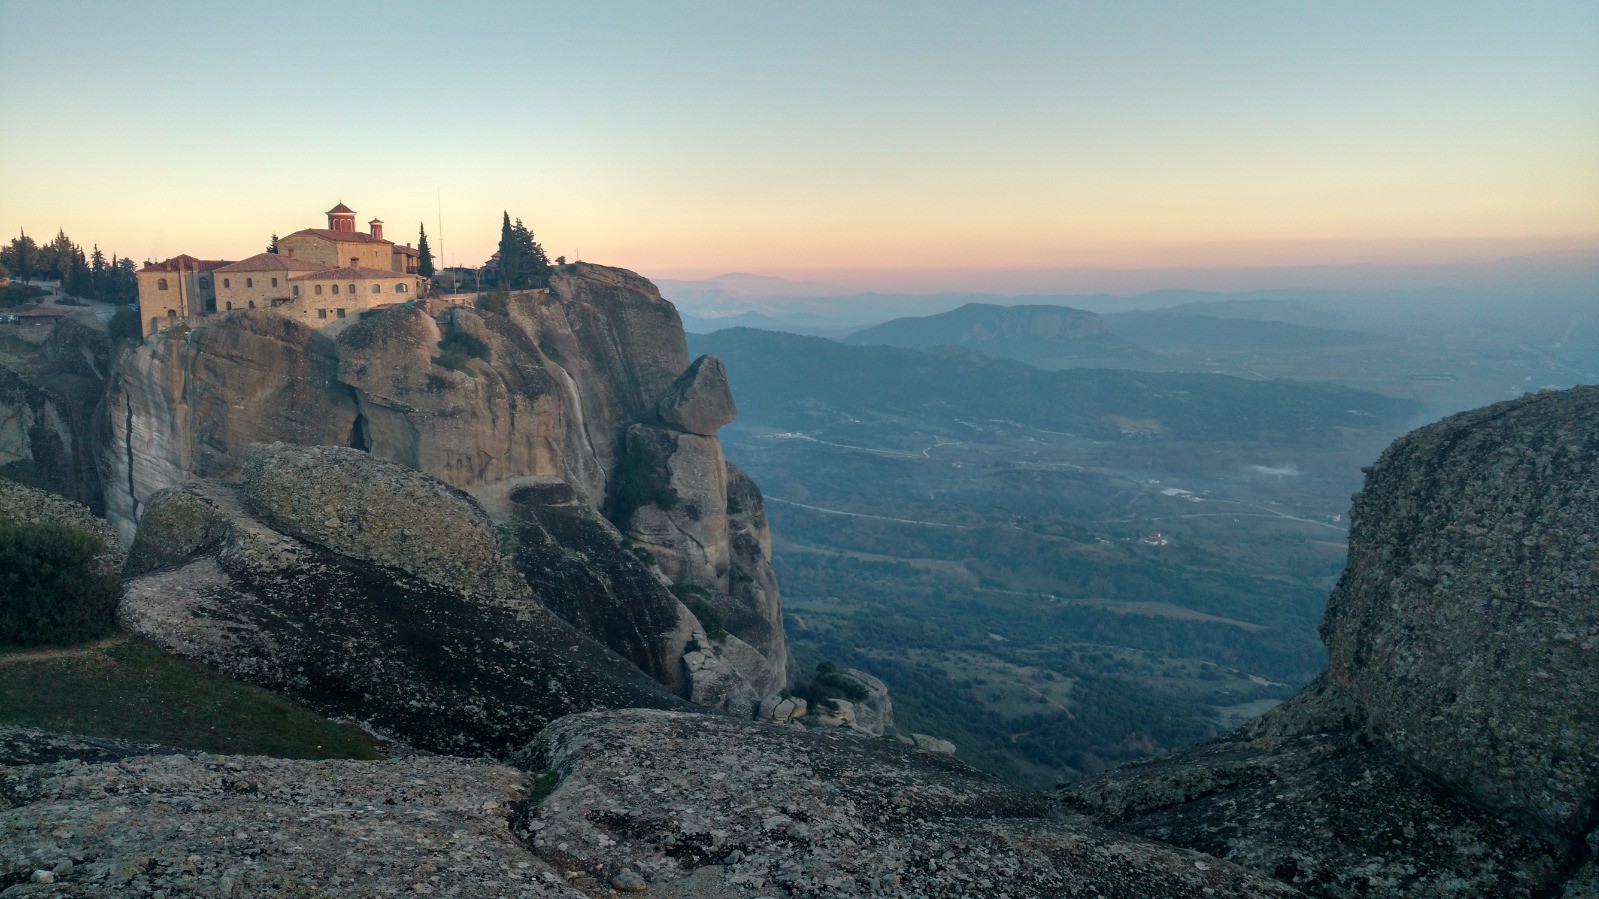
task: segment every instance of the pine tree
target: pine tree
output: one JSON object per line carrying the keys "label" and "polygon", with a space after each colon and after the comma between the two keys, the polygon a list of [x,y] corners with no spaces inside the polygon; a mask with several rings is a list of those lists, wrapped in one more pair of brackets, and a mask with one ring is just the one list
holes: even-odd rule
{"label": "pine tree", "polygon": [[118,302],[131,303],[136,302],[138,291],[136,268],[135,264],[131,257],[124,257],[114,262],[113,296]]}
{"label": "pine tree", "polygon": [[109,299],[111,272],[105,257],[96,244],[90,257],[90,294],[93,298],[102,300]]}
{"label": "pine tree", "polygon": [[517,218],[513,231],[518,248],[519,268],[516,289],[527,289],[548,287],[550,263],[542,247],[536,242],[532,233]]}
{"label": "pine tree", "polygon": [[23,280],[30,280],[37,268],[38,260],[38,248],[34,241],[23,232],[19,230],[19,236],[12,239],[6,247],[0,251],[0,259],[15,276]]}
{"label": "pine tree", "polygon": [[504,212],[502,230],[499,245],[499,260],[497,276],[497,286],[502,290],[514,289],[520,266],[520,247],[508,213]]}
{"label": "pine tree", "polygon": [[266,250],[267,253],[272,254],[279,254],[279,237],[274,232],[271,236],[270,242]]}
{"label": "pine tree", "polygon": [[87,297],[93,294],[92,272],[81,247],[73,246],[67,257],[67,263],[62,277],[64,290],[67,294],[77,297]]}
{"label": "pine tree", "polygon": [[419,223],[419,230],[418,249],[419,253],[418,274],[425,278],[431,278],[435,272],[434,263],[425,230],[425,226]]}

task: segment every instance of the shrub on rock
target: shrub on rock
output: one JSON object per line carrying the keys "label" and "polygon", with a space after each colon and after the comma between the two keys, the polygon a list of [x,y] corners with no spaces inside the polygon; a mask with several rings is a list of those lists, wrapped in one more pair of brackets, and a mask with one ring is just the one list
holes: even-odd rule
{"label": "shrub on rock", "polygon": [[0,521],[0,644],[27,645],[71,644],[103,636],[115,629],[114,614],[119,594],[117,581],[98,561],[104,548],[99,538],[82,529],[54,522],[16,523]]}

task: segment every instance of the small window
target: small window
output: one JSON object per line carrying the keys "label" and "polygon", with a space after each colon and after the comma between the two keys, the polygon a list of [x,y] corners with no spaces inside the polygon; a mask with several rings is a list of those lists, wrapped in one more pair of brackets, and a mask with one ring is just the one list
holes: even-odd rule
{"label": "small window", "polygon": [[297,298],[300,294],[300,286],[292,286],[292,296]]}
{"label": "small window", "polygon": [[247,277],[246,282],[246,287],[249,288],[253,287],[253,278]]}
{"label": "small window", "polygon": [[317,310],[317,314],[319,319],[326,319],[328,310],[324,308]]}
{"label": "small window", "polygon": [[152,317],[150,321],[150,328],[151,332],[158,330],[159,326],[159,317]]}
{"label": "small window", "polygon": [[338,284],[333,284],[331,292],[335,295],[339,294],[340,289]]}
{"label": "small window", "polygon": [[357,294],[356,285],[352,283],[348,285],[348,292],[352,295]]}
{"label": "small window", "polygon": [[209,279],[203,277],[198,280],[198,286],[202,289],[207,289],[210,287],[210,283]]}
{"label": "small window", "polygon": [[167,279],[161,278],[163,279],[158,279],[158,290],[164,291],[169,289]]}
{"label": "small window", "polygon": [[314,290],[314,294],[319,296],[323,294],[323,285],[315,285]]}
{"label": "small window", "polygon": [[343,308],[337,308],[336,313],[338,318],[342,318],[346,317],[346,310]]}
{"label": "small window", "polygon": [[224,278],[222,285],[225,288],[229,288],[231,285],[230,279]]}
{"label": "small window", "polygon": [[395,286],[395,293],[403,293],[407,292],[407,287],[404,283],[400,283]]}
{"label": "small window", "polygon": [[278,279],[274,277],[271,280],[271,286],[275,288],[278,286]]}
{"label": "small window", "polygon": [[251,309],[255,309],[256,305],[254,301],[249,301],[247,306]]}
{"label": "small window", "polygon": [[226,311],[232,311],[234,307],[231,301],[227,301],[226,304]]}
{"label": "small window", "polygon": [[176,311],[172,309],[167,309],[167,315],[170,320],[175,320],[177,316],[176,315]]}
{"label": "small window", "polygon": [[377,294],[381,293],[381,285],[377,283],[373,283],[371,289],[372,294]]}

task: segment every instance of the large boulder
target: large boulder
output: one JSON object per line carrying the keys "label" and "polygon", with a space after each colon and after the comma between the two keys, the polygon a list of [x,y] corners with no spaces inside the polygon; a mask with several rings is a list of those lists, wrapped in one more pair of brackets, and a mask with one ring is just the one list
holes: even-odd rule
{"label": "large boulder", "polygon": [[399,569],[423,580],[517,604],[533,601],[527,585],[500,549],[493,523],[474,498],[414,469],[379,462],[359,450],[337,447],[302,447],[274,444],[252,446],[242,451],[242,477],[235,490],[251,514],[276,531],[365,562]]}
{"label": "large boulder", "polygon": [[737,411],[728,383],[726,369],[721,359],[707,355],[696,359],[663,394],[657,404],[658,416],[671,428],[703,436],[714,436],[718,429],[734,421]]}
{"label": "large boulder", "polygon": [[1599,434],[1599,386],[1529,396],[1448,418],[1397,440],[1371,469],[1354,505],[1348,567],[1334,592],[1322,628],[1331,656],[1329,671],[1296,697],[1240,731],[1176,756],[1143,762],[1062,789],[1061,802],[1107,826],[1204,851],[1274,875],[1319,896],[1537,897],[1558,894],[1570,872],[1588,856],[1599,809]]}
{"label": "large boulder", "polygon": [[1284,897],[1300,895],[1284,885],[1215,859],[1050,818],[1047,803],[950,758],[860,736],[645,710],[570,716],[552,724],[517,762],[530,770],[549,768],[561,779],[551,794],[519,817],[514,828],[547,864],[573,875],[569,883],[590,895],[607,895],[609,887],[626,883],[652,896],[755,897],[781,895],[966,897],[976,895],[1025,897],[1091,896],[1154,899],[1173,897]]}
{"label": "large boulder", "polygon": [[1533,827],[1566,838],[1587,831],[1599,816],[1599,386],[1540,394],[1454,416],[1404,437],[1382,454],[1353,503],[1349,563],[1330,601],[1321,630],[1329,648],[1329,681],[1366,712],[1367,731],[1436,778]]}
{"label": "large boulder", "polygon": [[[474,756],[505,754],[529,739],[547,722],[574,711],[635,706],[678,708],[685,704],[639,670],[532,601],[526,583],[505,584],[509,563],[490,555],[495,533],[479,508],[430,477],[350,450],[280,447],[256,449],[240,485],[196,482],[158,494],[148,504],[134,552],[139,572],[127,582],[118,617],[124,626],[172,652],[288,696],[322,713],[364,722],[377,731],[432,751]],[[299,471],[314,502],[323,477],[347,482],[325,494],[335,503],[334,514],[299,507],[282,476]],[[454,547],[470,565],[431,564]],[[375,503],[369,516],[344,503],[363,497]],[[338,459],[319,476],[316,462]]]}

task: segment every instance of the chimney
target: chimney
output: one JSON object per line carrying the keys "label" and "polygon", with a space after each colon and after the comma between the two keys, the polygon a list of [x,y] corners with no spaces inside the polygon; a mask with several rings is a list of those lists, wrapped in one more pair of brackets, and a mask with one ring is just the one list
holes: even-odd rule
{"label": "chimney", "polygon": [[383,221],[374,218],[369,224],[370,232],[372,237],[378,239],[383,239]]}

